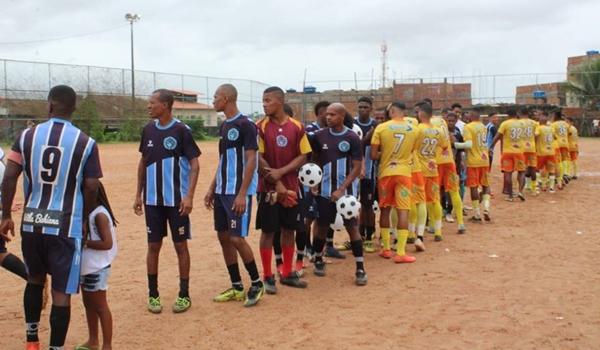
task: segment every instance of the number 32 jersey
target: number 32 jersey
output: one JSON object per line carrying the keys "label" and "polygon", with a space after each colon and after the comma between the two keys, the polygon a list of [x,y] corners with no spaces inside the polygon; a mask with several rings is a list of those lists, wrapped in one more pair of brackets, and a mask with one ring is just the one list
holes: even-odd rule
{"label": "number 32 jersey", "polygon": [[85,178],[101,178],[102,174],[96,142],[68,121],[55,117],[34,127],[23,131],[13,146],[8,159],[22,166],[24,177],[25,207],[23,211],[22,231],[43,234],[55,235],[73,238],[81,238],[83,226],[83,182]]}
{"label": "number 32 jersey", "polygon": [[396,175],[411,177],[412,153],[415,147],[418,134],[418,129],[406,120],[390,120],[381,124],[376,127],[371,141],[371,145],[379,145],[379,149],[381,153],[378,172],[379,178],[390,176],[398,176]]}

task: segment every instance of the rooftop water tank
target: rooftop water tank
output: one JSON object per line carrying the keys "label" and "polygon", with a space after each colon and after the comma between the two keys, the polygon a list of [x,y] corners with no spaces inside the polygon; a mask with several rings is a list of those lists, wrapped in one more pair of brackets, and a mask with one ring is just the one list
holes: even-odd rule
{"label": "rooftop water tank", "polygon": [[317,89],[316,87],[312,86],[305,86],[303,92],[306,94],[312,94],[316,93]]}
{"label": "rooftop water tank", "polygon": [[586,52],[586,55],[591,56],[600,54],[600,52],[597,50],[590,50]]}

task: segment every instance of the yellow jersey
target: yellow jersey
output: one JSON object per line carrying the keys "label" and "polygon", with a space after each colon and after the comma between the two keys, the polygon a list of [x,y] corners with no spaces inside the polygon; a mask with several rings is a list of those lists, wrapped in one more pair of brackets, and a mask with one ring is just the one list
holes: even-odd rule
{"label": "yellow jersey", "polygon": [[405,120],[390,120],[378,125],[375,129],[371,142],[372,145],[379,145],[381,153],[379,164],[378,174],[380,178],[388,176],[402,175],[410,177],[411,173],[412,153],[415,148],[416,141],[418,134],[418,129]]}
{"label": "yellow jersey", "polygon": [[569,146],[568,138],[569,126],[564,120],[560,120],[556,121],[551,124],[556,138],[559,148],[568,148]]}
{"label": "yellow jersey", "polygon": [[416,143],[417,151],[417,157],[423,176],[428,177],[438,176],[438,172],[436,158],[437,149],[440,148],[444,149],[448,147],[449,144],[443,134],[442,130],[430,124],[423,123],[418,125],[419,132]]}
{"label": "yellow jersey", "polygon": [[[436,163],[441,164],[454,163],[454,158],[451,146],[445,149],[438,148],[436,152]],[[432,125],[441,129],[445,138],[447,143],[450,144],[450,137],[449,132],[446,121],[442,117],[436,116],[431,118],[431,123]]]}
{"label": "yellow jersey", "polygon": [[474,121],[465,125],[463,133],[463,137],[465,141],[472,141],[472,147],[466,150],[466,167],[489,167],[489,151],[487,145],[487,128],[479,121]]}
{"label": "yellow jersey", "polygon": [[534,120],[527,118],[525,118],[520,120],[524,123],[524,129],[522,137],[522,142],[523,152],[528,153],[536,153],[535,133],[537,126],[540,124]]}
{"label": "yellow jersey", "polygon": [[555,154],[554,142],[555,142],[554,134],[551,126],[547,125],[538,125],[535,132],[536,140],[536,148],[538,156],[551,156]]}
{"label": "yellow jersey", "polygon": [[576,127],[572,125],[570,125],[568,133],[568,138],[569,150],[573,152],[579,151],[578,150],[578,131]]}
{"label": "yellow jersey", "polygon": [[524,123],[520,120],[515,118],[511,118],[504,121],[500,126],[498,131],[502,136],[502,153],[523,153],[523,149],[521,141],[522,136],[524,132]]}

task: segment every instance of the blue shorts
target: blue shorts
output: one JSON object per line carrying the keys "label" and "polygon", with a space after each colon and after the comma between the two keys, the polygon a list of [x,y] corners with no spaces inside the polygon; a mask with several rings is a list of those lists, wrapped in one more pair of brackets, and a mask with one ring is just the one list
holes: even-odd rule
{"label": "blue shorts", "polygon": [[50,235],[26,232],[22,232],[22,251],[25,264],[29,275],[34,276],[44,276],[49,273],[52,277],[51,282],[52,289],[67,294],[78,294],[80,273],[81,247],[81,239]]}
{"label": "blue shorts", "polygon": [[153,206],[149,205],[145,205],[145,214],[148,238],[147,238],[149,243],[153,243],[162,242],[162,240],[167,234],[167,226],[169,226],[173,242],[178,243],[192,238],[191,237],[190,221],[189,216],[181,216],[179,213],[179,207]]}
{"label": "blue shorts", "polygon": [[108,278],[110,275],[110,270],[111,266],[110,265],[97,272],[81,276],[81,287],[83,291],[88,292],[106,291],[108,288]]}
{"label": "blue shorts", "polygon": [[227,195],[215,194],[214,205],[214,227],[217,232],[229,232],[230,235],[242,237],[247,237],[249,233],[250,216],[252,205],[252,197],[247,195],[246,205],[246,209],[243,215],[239,216],[232,210],[234,201],[237,195]]}

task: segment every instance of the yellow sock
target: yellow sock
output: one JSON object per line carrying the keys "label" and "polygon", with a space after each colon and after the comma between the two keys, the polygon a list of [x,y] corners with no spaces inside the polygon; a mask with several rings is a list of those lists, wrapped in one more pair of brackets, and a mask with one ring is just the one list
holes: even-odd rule
{"label": "yellow sock", "polygon": [[383,245],[383,249],[385,250],[389,250],[390,248],[390,229],[388,228],[381,228],[381,237]]}
{"label": "yellow sock", "polygon": [[408,225],[409,237],[414,237],[415,235],[416,230],[418,213],[417,210],[417,204],[412,202],[411,207],[409,213],[409,221]]}
{"label": "yellow sock", "polygon": [[432,203],[426,203],[426,207],[428,218],[427,224],[429,228],[433,228],[434,224],[434,221],[432,215],[433,212]]}
{"label": "yellow sock", "polygon": [[554,175],[550,175],[549,178],[549,189],[554,190],[555,186],[556,176]]}
{"label": "yellow sock", "polygon": [[[489,211],[490,210],[490,206],[491,198],[490,194],[483,194],[482,196],[482,200],[483,206],[485,211]],[[534,183],[536,182],[534,181],[533,181]],[[535,191],[535,188],[534,189]]]}
{"label": "yellow sock", "polygon": [[529,190],[532,190],[532,182],[530,177],[527,177],[525,178],[526,182],[525,188]]}
{"label": "yellow sock", "polygon": [[572,163],[573,167],[572,173],[573,171],[573,176],[577,177],[578,175],[578,166],[577,161],[573,161]]}
{"label": "yellow sock", "polygon": [[408,230],[403,229],[399,229],[398,232],[398,239],[396,251],[397,255],[403,256],[407,254],[406,253],[405,251],[408,235]]}
{"label": "yellow sock", "polygon": [[533,193],[534,191],[534,194],[537,190],[537,178],[536,181],[532,181],[531,184],[531,189]]}
{"label": "yellow sock", "polygon": [[450,195],[453,208],[456,215],[457,220],[457,224],[460,225],[464,224],[463,211],[463,204],[458,191],[452,191],[454,192],[449,192]]}
{"label": "yellow sock", "polygon": [[434,233],[437,237],[442,235],[442,208],[440,203],[439,202],[435,202],[433,203],[432,204],[432,217],[434,224]]}
{"label": "yellow sock", "polygon": [[546,189],[547,189],[548,183],[548,175],[545,173],[541,173],[541,183],[543,188]]}
{"label": "yellow sock", "polygon": [[559,180],[562,184],[562,180],[562,179],[565,174],[565,167],[566,169],[565,161],[561,161],[559,164],[559,177],[561,180]]}
{"label": "yellow sock", "polygon": [[418,203],[417,206],[417,236],[422,237],[424,236],[425,227],[427,219],[427,211],[426,204],[424,203]]}

